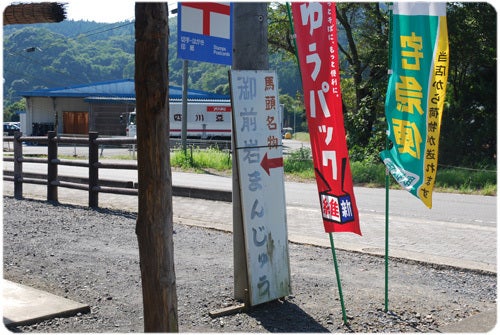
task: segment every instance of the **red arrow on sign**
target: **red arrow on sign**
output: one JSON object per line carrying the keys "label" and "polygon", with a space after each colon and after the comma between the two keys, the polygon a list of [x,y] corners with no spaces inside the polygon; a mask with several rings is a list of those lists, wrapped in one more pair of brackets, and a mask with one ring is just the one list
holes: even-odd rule
{"label": "red arrow on sign", "polygon": [[260,164],[269,176],[270,174],[270,169],[273,168],[283,167],[283,157],[273,158],[269,159],[266,152],[263,159]]}

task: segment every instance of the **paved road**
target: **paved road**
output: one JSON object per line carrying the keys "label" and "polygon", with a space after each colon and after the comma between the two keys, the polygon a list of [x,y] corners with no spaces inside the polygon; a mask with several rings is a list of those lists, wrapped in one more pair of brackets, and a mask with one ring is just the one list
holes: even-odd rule
{"label": "paved road", "polygon": [[[418,200],[405,191],[399,190],[390,190],[390,208],[389,251],[391,256],[411,259],[428,262],[496,272],[497,256],[496,197],[434,193],[433,209],[429,210]],[[383,255],[385,248],[385,190],[359,187],[355,187],[355,194],[360,214],[361,228],[363,236],[347,233],[335,234],[335,244],[337,248]],[[319,208],[316,184],[287,182],[285,186],[287,205],[288,236],[291,241],[329,247],[328,235],[324,233]],[[228,203],[197,199],[174,197],[174,216],[177,222],[215,228],[228,231],[232,231],[232,205]],[[211,175],[173,172],[173,185],[232,191],[232,178]],[[99,206],[137,211],[137,199],[133,196],[103,194],[99,195]],[[84,191],[59,188],[59,199],[60,203],[72,203],[86,206],[88,197]],[[118,175],[116,170],[100,169],[99,174],[100,178],[130,181],[137,181],[137,171],[121,170]],[[25,198],[45,199],[46,191],[44,186],[25,184],[24,189]],[[60,175],[89,176],[86,169],[75,167],[59,166]],[[25,172],[35,172],[46,171],[46,165],[24,164]],[[4,194],[11,195],[13,186],[11,182],[3,182]],[[4,162],[4,169],[12,170],[12,163]]]}

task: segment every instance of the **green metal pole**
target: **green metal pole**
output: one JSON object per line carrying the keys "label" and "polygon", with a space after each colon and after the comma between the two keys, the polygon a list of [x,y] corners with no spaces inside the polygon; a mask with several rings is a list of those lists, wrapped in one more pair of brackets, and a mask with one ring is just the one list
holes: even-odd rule
{"label": "green metal pole", "polygon": [[295,55],[298,63],[299,63],[298,55],[297,52],[297,48],[294,30],[293,23],[290,6],[289,2],[287,2],[286,5],[288,18],[289,20],[290,29],[294,46]]}
{"label": "green metal pole", "polygon": [[[298,53],[298,51],[294,29],[293,20],[291,11],[290,4],[289,2],[286,2],[287,13],[290,27],[291,37],[293,42],[294,52],[296,59],[299,71],[299,75],[302,83],[302,75],[300,67],[300,63]],[[295,125],[295,120],[296,114],[295,112],[293,113],[294,117],[294,122],[293,131],[294,133],[296,128]]]}
{"label": "green metal pole", "polygon": [[296,40],[294,29],[292,16],[289,2],[287,2],[286,5],[287,11],[290,27],[291,34],[294,47],[294,52],[297,62],[299,69],[299,74],[301,78],[301,82],[302,80],[302,78],[300,69],[300,65]]}
{"label": "green metal pole", "polygon": [[339,294],[341,305],[344,324],[347,325],[348,323],[345,309],[343,296],[340,277],[339,272],[338,266],[335,249],[334,244],[333,235],[330,231],[329,235],[331,246],[332,253],[336,275]]}
{"label": "green metal pole", "polygon": [[[389,272],[389,234],[389,188],[390,178],[388,169],[386,167],[385,184],[385,224],[385,312],[389,311],[388,307],[389,299],[388,300]],[[389,15],[390,13],[389,28],[389,35],[388,37],[389,41],[388,60],[389,68],[388,72],[390,76],[392,73],[392,38],[393,26],[392,9],[393,3],[389,3],[390,7]],[[390,149],[389,148],[389,134],[386,134],[386,150]]]}
{"label": "green metal pole", "polygon": [[[388,281],[389,271],[388,267],[389,259],[389,183],[390,179],[388,170],[386,167],[385,184],[385,312],[389,311],[388,310],[388,293],[389,279]],[[388,150],[388,143],[389,139],[386,139],[386,150]]]}

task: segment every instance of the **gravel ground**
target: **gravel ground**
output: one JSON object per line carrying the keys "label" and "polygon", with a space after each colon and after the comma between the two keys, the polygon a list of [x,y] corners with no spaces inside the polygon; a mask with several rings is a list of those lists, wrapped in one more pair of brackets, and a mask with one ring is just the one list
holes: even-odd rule
{"label": "gravel ground", "polygon": [[[384,312],[384,260],[378,257],[337,250],[346,310],[350,325],[344,326],[330,249],[290,243],[291,282],[293,294],[281,300],[252,307],[248,311],[212,319],[208,313],[237,303],[233,298],[232,234],[175,223],[174,247],[177,284],[179,326],[180,332],[397,332],[433,332],[444,326],[481,312],[496,308],[497,279],[495,275],[399,260],[390,260],[389,301],[389,313]],[[15,332],[121,332],[143,332],[142,300],[138,250],[135,228],[136,213],[107,210],[92,210],[82,207],[66,205],[55,205],[35,200],[15,200],[9,197],[3,197],[3,236],[4,278],[90,305],[92,312],[71,317],[53,319],[28,326],[9,328]]]}

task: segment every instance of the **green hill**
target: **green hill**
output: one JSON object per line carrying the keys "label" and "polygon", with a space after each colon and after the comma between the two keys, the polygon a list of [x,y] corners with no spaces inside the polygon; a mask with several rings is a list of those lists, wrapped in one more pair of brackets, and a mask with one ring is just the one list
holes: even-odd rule
{"label": "green hill", "polygon": [[[20,99],[18,92],[34,89],[84,84],[94,82],[130,78],[134,78],[134,21],[127,21],[110,24],[85,21],[65,21],[60,23],[5,26],[4,31],[4,107]],[[189,87],[217,93],[229,93],[227,72],[230,67],[214,64],[189,61]],[[300,88],[299,72],[293,61],[283,61],[279,55],[274,55],[270,60],[280,73],[281,83],[281,91],[293,96]],[[170,33],[169,48],[169,74],[171,85],[182,85],[182,60],[177,59],[177,18],[169,18]]]}

